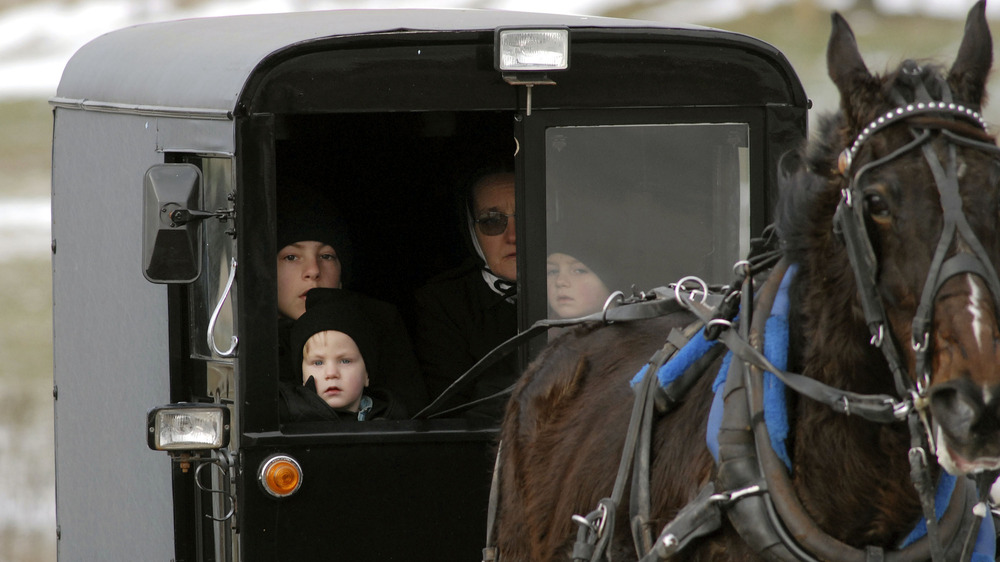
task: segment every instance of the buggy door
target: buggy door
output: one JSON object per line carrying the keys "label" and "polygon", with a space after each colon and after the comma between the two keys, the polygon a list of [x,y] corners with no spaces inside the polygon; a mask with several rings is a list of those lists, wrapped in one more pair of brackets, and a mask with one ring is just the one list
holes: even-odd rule
{"label": "buggy door", "polygon": [[[552,278],[559,255],[575,258],[577,267],[584,266],[600,278],[608,293],[618,291],[628,294],[670,284],[685,276],[696,276],[709,283],[729,283],[733,264],[747,253],[751,233],[759,234],[766,223],[763,152],[750,149],[763,146],[763,112],[754,108],[718,108],[617,111],[536,111],[524,121],[525,145],[542,147],[525,153],[526,187],[525,207],[546,209],[526,222],[526,250],[528,295],[548,294],[546,301],[525,303],[532,318],[559,316]],[[580,314],[596,312],[592,309],[568,309]]]}

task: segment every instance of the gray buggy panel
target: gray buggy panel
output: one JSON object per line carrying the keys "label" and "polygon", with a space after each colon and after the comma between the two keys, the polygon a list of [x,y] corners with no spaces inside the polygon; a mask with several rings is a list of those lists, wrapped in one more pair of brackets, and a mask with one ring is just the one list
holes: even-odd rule
{"label": "gray buggy panel", "polygon": [[57,248],[53,258],[54,338],[55,420],[57,521],[61,537],[58,548],[60,561],[125,560],[170,560],[174,553],[170,458],[147,449],[144,433],[146,410],[169,400],[168,371],[167,288],[147,282],[141,272],[141,222],[142,177],[147,167],[163,159],[156,151],[156,121],[140,117],[57,110],[53,160],[52,235]]}

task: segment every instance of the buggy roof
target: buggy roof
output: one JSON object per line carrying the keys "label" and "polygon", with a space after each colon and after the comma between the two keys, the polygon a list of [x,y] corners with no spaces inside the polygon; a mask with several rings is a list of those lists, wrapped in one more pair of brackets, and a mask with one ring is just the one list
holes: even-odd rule
{"label": "buggy roof", "polygon": [[123,109],[154,111],[159,108],[216,118],[230,116],[255,68],[273,54],[323,39],[377,33],[490,31],[503,26],[562,26],[579,29],[644,29],[683,35],[724,37],[744,43],[750,48],[774,59],[777,66],[789,68],[781,53],[765,43],[743,35],[691,25],[679,26],[646,21],[611,18],[482,10],[447,10],[409,9],[405,10],[341,10],[190,19],[139,25],[114,31],[94,39],[76,52],[64,70],[53,105],[85,107],[90,104]]}

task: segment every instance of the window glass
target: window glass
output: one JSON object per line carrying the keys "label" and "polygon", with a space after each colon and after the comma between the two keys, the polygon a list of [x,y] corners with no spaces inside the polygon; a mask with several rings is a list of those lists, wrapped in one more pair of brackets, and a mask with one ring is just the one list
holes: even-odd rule
{"label": "window glass", "polygon": [[741,123],[558,127],[546,130],[547,272],[550,317],[575,317],[600,310],[610,293],[619,290],[630,293],[632,285],[641,291],[664,286],[688,275],[696,275],[710,283],[729,283],[733,265],[745,254],[749,244],[749,190],[748,125]]}

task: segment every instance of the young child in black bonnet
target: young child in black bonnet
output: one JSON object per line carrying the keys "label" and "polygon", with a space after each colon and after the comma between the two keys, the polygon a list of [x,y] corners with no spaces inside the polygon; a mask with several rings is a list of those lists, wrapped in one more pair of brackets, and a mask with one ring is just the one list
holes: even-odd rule
{"label": "young child in black bonnet", "polygon": [[360,420],[401,417],[400,412],[385,389],[370,386],[371,374],[379,372],[381,355],[375,329],[364,306],[364,301],[352,293],[338,289],[316,288],[309,291],[306,298],[306,310],[294,323],[291,334],[291,348],[295,354],[298,376],[301,386],[291,382],[283,382],[281,388],[283,421]]}

